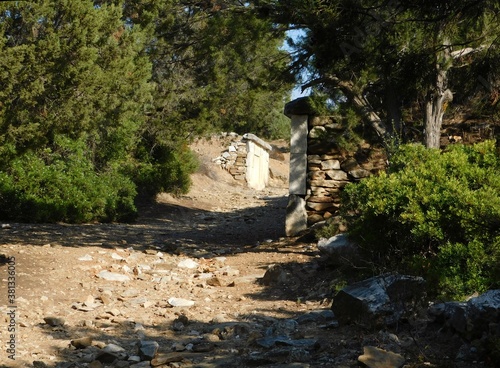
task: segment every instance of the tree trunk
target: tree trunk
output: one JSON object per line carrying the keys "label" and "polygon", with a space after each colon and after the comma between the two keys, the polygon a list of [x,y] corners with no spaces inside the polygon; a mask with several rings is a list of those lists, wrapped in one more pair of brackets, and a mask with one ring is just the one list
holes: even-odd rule
{"label": "tree trunk", "polygon": [[358,94],[352,94],[352,100],[355,105],[361,112],[370,124],[375,131],[379,137],[381,137],[385,144],[387,143],[386,141],[388,134],[387,128],[379,116],[365,97]]}
{"label": "tree trunk", "polygon": [[436,64],[436,76],[435,83],[431,88],[427,96],[427,100],[425,106],[425,144],[427,148],[434,148],[439,149],[440,145],[441,129],[444,115],[447,106],[453,99],[453,93],[447,88],[448,80],[448,71],[452,63],[452,57],[449,45],[448,47],[445,42],[445,48],[437,54],[438,60]]}
{"label": "tree trunk", "polygon": [[440,147],[441,129],[445,110],[448,103],[452,101],[453,95],[449,89],[447,89],[438,93],[434,92],[428,99],[425,110],[425,144],[427,148],[435,148],[439,149]]}

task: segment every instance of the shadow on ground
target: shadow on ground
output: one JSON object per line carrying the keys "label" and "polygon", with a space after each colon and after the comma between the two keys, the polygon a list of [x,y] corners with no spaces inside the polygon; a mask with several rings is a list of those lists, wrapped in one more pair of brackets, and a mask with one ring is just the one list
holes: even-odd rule
{"label": "shadow on ground", "polygon": [[213,251],[231,252],[235,248],[256,246],[258,242],[276,240],[285,236],[285,212],[287,196],[264,198],[265,206],[248,208],[229,212],[216,212],[170,204],[151,202],[142,204],[139,209],[140,216],[135,223],[83,224],[38,224],[18,223],[4,224],[0,232],[0,243],[40,245],[52,244],[70,247],[87,246],[100,246],[114,248],[121,247],[146,248],[154,248],[167,252],[171,252],[180,247],[208,252]]}
{"label": "shadow on ground", "polygon": [[[86,368],[100,350],[94,346],[79,350],[69,345],[69,341],[82,337],[89,337],[96,341],[116,344],[125,349],[128,355],[137,355],[139,340],[156,341],[159,346],[159,357],[167,359],[161,367],[252,367],[256,366],[305,368],[310,367],[356,367],[364,346],[372,345],[391,350],[402,351],[401,345],[395,343],[391,333],[409,337],[405,352],[413,367],[426,366],[424,356],[439,356],[440,352],[426,342],[419,343],[421,329],[414,325],[395,326],[395,331],[368,331],[359,326],[339,326],[331,318],[315,315],[311,318],[306,316],[312,311],[307,306],[308,301],[321,311],[329,311],[334,271],[313,256],[309,262],[297,262],[286,256],[301,254],[310,256],[316,253],[311,245],[284,238],[284,232],[286,197],[268,197],[264,206],[226,212],[206,211],[169,204],[149,203],[141,207],[138,222],[131,224],[97,224],[79,225],[57,224],[12,224],[0,229],[0,244],[43,245],[54,244],[64,247],[92,246],[114,248],[155,249],[164,253],[179,254],[200,258],[243,253],[282,253],[283,257],[270,281],[258,280],[264,286],[259,291],[243,295],[249,301],[287,301],[277,310],[271,310],[270,305],[254,308],[253,312],[233,315],[224,320],[205,322],[193,315],[187,318],[182,308],[168,308],[168,315],[159,315],[165,322],[149,324],[124,318],[118,315],[93,321],[94,326],[88,328],[85,323],[69,326],[34,325],[50,339],[68,342],[67,348],[53,352],[57,359],[68,362],[56,366],[63,368]],[[30,367],[57,367],[41,364]],[[129,366],[124,362],[109,366]],[[172,321],[172,311],[178,318]],[[262,264],[263,272],[269,264]]]}

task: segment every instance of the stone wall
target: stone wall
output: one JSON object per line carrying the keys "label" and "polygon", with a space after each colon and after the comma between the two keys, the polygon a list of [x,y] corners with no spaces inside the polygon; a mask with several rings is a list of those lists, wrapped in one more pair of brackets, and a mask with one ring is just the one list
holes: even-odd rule
{"label": "stone wall", "polygon": [[355,182],[386,168],[386,159],[384,151],[380,145],[364,140],[351,150],[343,149],[338,143],[340,138],[345,132],[343,126],[332,117],[326,116],[316,116],[307,102],[307,97],[290,102],[285,108],[285,114],[290,117],[292,126],[290,168],[289,203],[287,208],[286,229],[287,236],[294,236],[314,224],[331,218],[337,215],[339,211],[341,192],[348,182]]}
{"label": "stone wall", "polygon": [[237,135],[233,135],[234,139],[226,151],[219,157],[213,160],[230,173],[236,180],[245,181],[248,186],[257,190],[262,190],[268,185],[269,179],[269,152],[273,149],[269,144],[251,133],[243,134],[240,140]]}

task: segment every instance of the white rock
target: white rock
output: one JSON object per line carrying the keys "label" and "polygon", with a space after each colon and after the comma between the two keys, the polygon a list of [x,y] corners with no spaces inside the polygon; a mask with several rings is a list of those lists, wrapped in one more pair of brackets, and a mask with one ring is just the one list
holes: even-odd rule
{"label": "white rock", "polygon": [[198,278],[201,280],[203,280],[210,279],[214,277],[214,274],[210,272],[206,273],[204,273],[200,274]]}
{"label": "white rock", "polygon": [[88,295],[84,302],[83,301],[83,305],[88,306],[94,305],[95,304],[95,300],[93,296],[92,295]]}
{"label": "white rock", "polygon": [[92,261],[93,259],[94,258],[90,255],[87,254],[77,259],[80,261]]}
{"label": "white rock", "polygon": [[98,277],[109,281],[118,281],[122,282],[129,281],[130,279],[128,276],[121,274],[111,272],[104,270],[100,272],[99,271]]}
{"label": "white rock", "polygon": [[122,268],[124,272],[129,273],[133,273],[133,268],[132,270],[129,266],[125,265]]}
{"label": "white rock", "polygon": [[113,259],[118,260],[122,260],[125,259],[121,256],[115,253],[112,253],[111,256]]}
{"label": "white rock", "polygon": [[341,233],[334,236],[328,239],[324,238],[320,239],[317,244],[318,250],[324,254],[331,256],[339,255],[339,252],[352,251],[355,249],[355,245],[349,240],[346,234]]}
{"label": "white rock", "polygon": [[186,299],[173,297],[168,299],[168,302],[171,306],[176,307],[189,307],[194,305],[195,303],[194,301]]}
{"label": "white rock", "polygon": [[182,268],[194,269],[198,267],[199,265],[199,264],[191,259],[186,259],[178,263],[177,267]]}

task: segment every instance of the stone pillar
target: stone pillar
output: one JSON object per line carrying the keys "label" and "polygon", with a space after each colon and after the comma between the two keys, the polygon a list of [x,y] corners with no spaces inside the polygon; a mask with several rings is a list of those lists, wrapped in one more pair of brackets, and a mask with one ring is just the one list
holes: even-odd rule
{"label": "stone pillar", "polygon": [[307,98],[301,98],[286,104],[284,113],[291,119],[290,165],[289,184],[289,199],[286,214],[286,236],[294,236],[307,229],[307,217],[305,197],[307,192],[307,148],[308,126],[308,117],[311,111]]}
{"label": "stone pillar", "polygon": [[284,112],[291,120],[289,200],[286,213],[286,236],[295,236],[314,224],[327,221],[338,216],[341,199],[341,192],[348,183],[357,181],[385,169],[386,163],[385,151],[374,142],[370,143],[363,138],[356,146],[348,151],[338,145],[339,138],[345,135],[345,127],[332,116],[316,116],[308,97],[298,99],[286,104]]}

